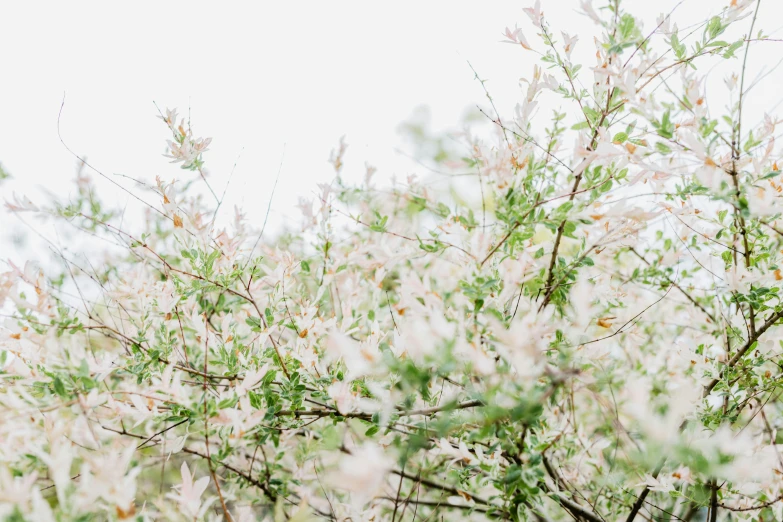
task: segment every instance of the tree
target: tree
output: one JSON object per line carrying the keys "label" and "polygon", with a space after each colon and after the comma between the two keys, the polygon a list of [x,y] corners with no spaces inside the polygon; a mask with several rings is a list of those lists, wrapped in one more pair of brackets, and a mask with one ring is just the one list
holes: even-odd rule
{"label": "tree", "polygon": [[[185,182],[135,183],[127,192],[144,191],[147,213],[130,222],[99,198],[85,162],[78,178],[78,196],[67,203],[38,204],[17,196],[8,208],[67,222],[91,239],[88,261],[53,246],[64,268],[47,276],[32,263],[0,275],[0,299],[9,311],[0,334],[3,375],[0,396],[0,511],[7,520],[202,519],[257,520],[582,520],[781,520],[783,511],[777,430],[781,423],[781,280],[780,176],[773,115],[752,127],[742,117],[749,89],[744,73],[750,46],[770,44],[754,32],[759,2],[734,0],[719,14],[681,33],[667,13],[649,31],[615,0],[598,12],[585,0],[582,10],[600,29],[594,68],[570,61],[578,37],[556,37],[537,3],[526,10],[539,41],[517,28],[505,30],[506,41],[540,57],[514,116],[501,117],[487,91],[492,136],[467,139],[471,155],[454,163],[444,152],[437,170],[470,187],[475,199],[431,188],[414,176],[404,185],[377,186],[370,167],[363,183],[351,186],[341,178],[345,143],[331,157],[336,179],[303,205],[303,225],[271,239],[239,213],[233,226],[217,228],[214,217],[221,203],[203,170],[210,139],[199,139],[174,110],[161,115],[172,136],[168,156],[184,168]],[[732,103],[721,117],[707,107],[704,66],[725,59],[737,72],[725,82]],[[549,99],[562,104],[547,121],[536,109]]]}

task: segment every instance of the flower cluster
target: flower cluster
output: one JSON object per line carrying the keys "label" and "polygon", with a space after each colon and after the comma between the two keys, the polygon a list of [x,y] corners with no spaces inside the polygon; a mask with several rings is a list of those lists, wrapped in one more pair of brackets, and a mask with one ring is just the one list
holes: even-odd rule
{"label": "flower cluster", "polygon": [[165,156],[171,158],[173,163],[182,163],[182,168],[189,170],[199,170],[203,164],[202,153],[206,152],[211,142],[211,138],[194,138],[189,124],[186,126],[184,119],[178,119],[178,115],[176,110],[167,110],[165,115],[159,116],[167,125],[172,133],[174,139],[167,142],[169,151]]}

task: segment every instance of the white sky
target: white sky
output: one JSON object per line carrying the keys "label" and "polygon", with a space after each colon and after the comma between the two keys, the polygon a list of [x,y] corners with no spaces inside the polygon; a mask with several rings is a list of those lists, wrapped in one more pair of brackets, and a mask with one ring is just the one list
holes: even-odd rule
{"label": "white sky", "polygon": [[[72,190],[75,161],[58,141],[56,125],[61,100],[66,97],[61,126],[63,138],[73,150],[108,175],[120,173],[147,180],[191,177],[162,157],[168,130],[157,118],[153,101],[186,114],[190,104],[195,134],[215,138],[206,159],[214,188],[221,193],[235,160],[240,157],[222,209],[229,215],[235,203],[243,205],[254,219],[262,220],[285,142],[286,148],[282,174],[273,205],[273,219],[298,218],[297,196],[311,196],[317,182],[329,181],[333,175],[326,158],[344,133],[349,146],[347,171],[360,172],[366,160],[379,168],[379,177],[400,176],[423,169],[393,151],[402,143],[396,128],[420,104],[431,107],[435,128],[455,127],[466,109],[485,99],[467,64],[468,59],[485,79],[502,113],[509,114],[519,97],[518,78],[529,75],[536,56],[500,42],[502,29],[519,23],[535,41],[523,9],[533,1],[417,1],[385,2],[351,1],[249,2],[0,2],[0,72],[3,78],[0,99],[0,161],[15,179],[0,186],[1,199],[9,199],[13,190],[34,194],[42,186],[63,196]],[[543,10],[553,29],[581,35],[577,50],[592,53],[591,24],[577,12],[578,0],[543,0]],[[776,72],[756,92],[748,112],[750,121],[781,98],[781,75]],[[717,11],[729,1],[685,0],[674,15],[681,27]],[[643,18],[646,31],[653,29],[658,13],[670,11],[676,0],[624,0],[623,4]],[[752,52],[751,69],[772,68],[783,55],[783,46],[765,43]],[[759,26],[773,34],[783,18],[783,1],[763,0]],[[94,176],[122,204],[128,199]],[[8,239],[0,236],[0,259],[9,257],[1,252]],[[0,224],[14,220],[3,212]]]}

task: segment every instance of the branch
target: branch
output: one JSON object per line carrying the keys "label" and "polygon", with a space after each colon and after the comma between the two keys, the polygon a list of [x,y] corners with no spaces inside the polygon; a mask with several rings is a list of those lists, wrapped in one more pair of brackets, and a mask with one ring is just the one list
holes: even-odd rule
{"label": "branch", "polygon": [[[734,367],[758,339],[771,327],[779,320],[783,317],[783,309],[782,309],[771,316],[760,328],[756,330],[755,334],[751,335],[747,341],[727,363],[725,368],[729,369]],[[720,382],[720,380],[724,375],[726,370],[721,372],[720,378],[714,379],[705,387],[703,396],[707,397],[715,386]]]}

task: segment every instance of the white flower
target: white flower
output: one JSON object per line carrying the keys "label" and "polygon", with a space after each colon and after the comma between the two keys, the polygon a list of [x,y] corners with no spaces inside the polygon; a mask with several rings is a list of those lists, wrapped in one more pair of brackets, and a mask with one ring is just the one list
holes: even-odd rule
{"label": "white flower", "polygon": [[262,367],[254,371],[248,371],[240,384],[236,388],[237,395],[241,397],[256,386],[264,377],[268,373],[269,364],[264,364]]}
{"label": "white flower", "polygon": [[561,32],[564,42],[564,49],[566,56],[570,59],[571,54],[576,45],[578,39],[578,35],[572,36],[564,32]]}
{"label": "white flower", "polygon": [[209,483],[210,477],[206,476],[199,479],[194,483],[193,478],[186,462],[181,465],[181,473],[182,483],[178,486],[173,486],[177,493],[170,493],[165,496],[177,501],[182,510],[190,517],[195,518],[201,518],[214,500],[212,497],[202,504],[201,498]]}
{"label": "white flower", "polygon": [[6,202],[6,208],[12,212],[38,212],[40,209],[30,199],[23,195],[20,196],[13,192],[13,202]]}
{"label": "white flower", "polygon": [[461,461],[467,464],[473,464],[478,462],[478,459],[469,450],[465,442],[460,440],[457,448],[454,448],[450,442],[444,438],[438,440],[438,447],[440,450],[441,454],[448,456],[452,459],[452,463]]}
{"label": "white flower", "polygon": [[343,381],[338,381],[329,386],[327,392],[332,399],[336,403],[338,410],[341,414],[346,414],[356,410],[358,404],[358,400],[355,393],[351,391],[350,384]]}
{"label": "white flower", "polygon": [[173,132],[176,132],[176,128],[178,116],[178,112],[177,109],[172,110],[167,108],[165,116],[157,116],[161,119],[171,128]]}
{"label": "white flower", "polygon": [[541,4],[540,0],[536,0],[534,7],[530,8],[524,8],[523,10],[529,17],[533,23],[537,27],[542,27],[542,19],[543,13],[541,10]]}
{"label": "white flower", "polygon": [[335,487],[352,492],[352,500],[354,504],[361,506],[371,499],[379,491],[386,480],[387,473],[392,469],[393,463],[392,458],[384,453],[379,446],[369,443],[353,450],[351,454],[343,457],[339,464],[339,470],[330,474],[329,480]]}
{"label": "white flower", "polygon": [[532,50],[529,44],[521,30],[516,25],[513,31],[507,27],[504,32],[505,40],[502,40],[503,43],[517,44],[528,50]]}
{"label": "white flower", "polygon": [[583,0],[580,4],[582,14],[586,15],[597,24],[601,24],[601,20],[600,17],[595,10],[592,5],[592,0]]}
{"label": "white flower", "polygon": [[141,471],[140,467],[129,468],[136,451],[136,445],[132,444],[124,448],[113,448],[100,454],[89,454],[89,458],[82,464],[78,485],[78,503],[83,509],[93,505],[97,499],[102,499],[126,512],[131,511],[133,507],[136,494],[136,477]]}
{"label": "white flower", "polygon": [[381,359],[381,354],[378,348],[378,339],[370,339],[360,342],[354,340],[338,330],[334,329],[329,335],[327,343],[327,353],[333,359],[341,359],[344,363],[348,371],[346,376],[346,380],[352,380],[372,373]]}

